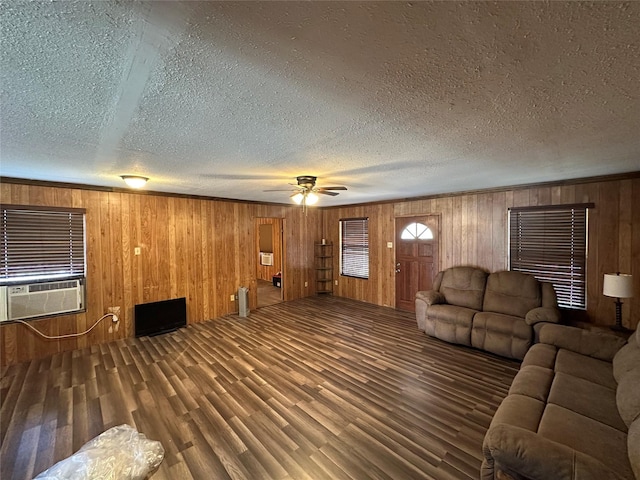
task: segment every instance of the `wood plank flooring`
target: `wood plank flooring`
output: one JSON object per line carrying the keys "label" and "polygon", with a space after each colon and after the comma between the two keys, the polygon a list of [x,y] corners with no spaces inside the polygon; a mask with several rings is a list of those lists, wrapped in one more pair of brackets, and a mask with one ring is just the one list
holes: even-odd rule
{"label": "wood plank flooring", "polygon": [[274,286],[272,282],[269,282],[264,280],[258,279],[257,282],[258,305],[256,306],[259,308],[276,304],[282,302],[282,292],[281,288]]}
{"label": "wood plank flooring", "polygon": [[313,297],[262,308],[243,319],[234,314],[157,337],[121,340],[4,368],[0,380],[0,477],[4,480],[30,478],[79,449],[84,443],[108,428],[127,422],[151,438],[162,441],[166,457],[151,479],[476,479],[479,475],[482,440],[491,418],[519,368],[519,363],[427,337],[417,329],[413,315],[341,298]]}

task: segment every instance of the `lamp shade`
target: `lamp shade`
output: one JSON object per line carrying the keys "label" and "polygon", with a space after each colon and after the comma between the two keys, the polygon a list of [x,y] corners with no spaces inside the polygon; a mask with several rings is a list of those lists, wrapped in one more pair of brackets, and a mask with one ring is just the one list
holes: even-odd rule
{"label": "lamp shade", "polygon": [[603,295],[610,297],[623,298],[629,298],[633,297],[633,277],[629,274],[605,274],[604,276]]}

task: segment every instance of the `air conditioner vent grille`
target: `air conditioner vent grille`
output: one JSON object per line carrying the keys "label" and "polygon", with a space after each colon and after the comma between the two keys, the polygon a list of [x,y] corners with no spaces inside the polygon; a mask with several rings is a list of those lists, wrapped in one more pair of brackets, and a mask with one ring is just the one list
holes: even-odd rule
{"label": "air conditioner vent grille", "polygon": [[66,289],[73,288],[77,288],[78,284],[77,279],[72,281],[65,281],[59,282],[45,283],[33,284],[29,285],[29,293],[38,292],[56,290]]}

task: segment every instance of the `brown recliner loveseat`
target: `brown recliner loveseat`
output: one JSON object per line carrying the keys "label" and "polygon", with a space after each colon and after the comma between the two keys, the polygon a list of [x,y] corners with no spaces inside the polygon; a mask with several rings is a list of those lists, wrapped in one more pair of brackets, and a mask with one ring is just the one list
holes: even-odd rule
{"label": "brown recliner loveseat", "polygon": [[558,323],[561,317],[557,305],[556,295],[551,284],[540,282],[532,276],[512,271],[495,272],[490,274],[479,268],[462,266],[454,267],[438,273],[434,281],[433,290],[417,292],[415,302],[418,327],[427,334],[449,342],[470,346],[514,359],[523,359],[534,339],[534,325],[544,322]]}

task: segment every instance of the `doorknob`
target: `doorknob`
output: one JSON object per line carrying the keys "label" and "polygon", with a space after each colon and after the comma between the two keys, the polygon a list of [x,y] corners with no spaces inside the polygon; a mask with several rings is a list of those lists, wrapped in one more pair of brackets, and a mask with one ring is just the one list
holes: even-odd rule
{"label": "doorknob", "polygon": [[395,265],[398,267],[400,267],[400,262],[399,262]]}

